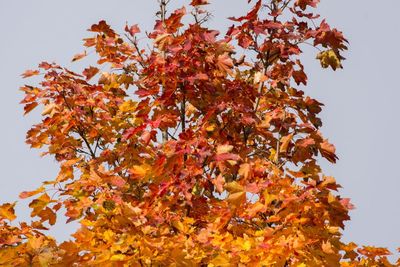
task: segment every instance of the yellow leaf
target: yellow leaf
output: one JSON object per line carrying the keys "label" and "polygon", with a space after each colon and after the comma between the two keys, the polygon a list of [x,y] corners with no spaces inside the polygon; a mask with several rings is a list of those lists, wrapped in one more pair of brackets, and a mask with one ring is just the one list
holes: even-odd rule
{"label": "yellow leaf", "polygon": [[342,66],[339,58],[337,54],[332,50],[329,50],[321,52],[317,55],[317,59],[319,59],[322,67],[325,68],[332,67],[333,70],[335,70],[338,68],[342,68]]}
{"label": "yellow leaf", "polygon": [[136,105],[132,100],[128,100],[126,101],[119,106],[120,111],[123,112],[130,112],[135,110],[136,106]]}
{"label": "yellow leaf", "polygon": [[219,145],[217,148],[217,154],[221,154],[228,153],[232,151],[233,147],[232,145]]}
{"label": "yellow leaf", "polygon": [[264,195],[265,205],[269,205],[272,201],[276,199],[276,196],[268,193],[269,192],[265,191],[264,190],[263,197]]}
{"label": "yellow leaf", "polygon": [[230,258],[226,255],[221,255],[221,254],[219,255],[213,259],[211,261],[208,265],[210,267],[218,266],[219,267],[227,267],[232,266],[231,263]]}
{"label": "yellow leaf", "polygon": [[126,257],[125,255],[121,254],[118,254],[111,256],[110,260],[113,261],[123,261]]}
{"label": "yellow leaf", "polygon": [[329,192],[328,195],[328,203],[331,203],[336,201],[336,198],[333,194]]}
{"label": "yellow leaf", "polygon": [[242,246],[243,250],[248,251],[251,249],[251,242],[248,240],[246,240],[243,244]]}
{"label": "yellow leaf", "polygon": [[143,165],[135,165],[130,169],[130,173],[135,177],[133,178],[138,178],[142,179],[146,177],[149,171],[149,166],[145,164]]}
{"label": "yellow leaf", "polygon": [[180,221],[173,221],[173,223],[172,223],[175,228],[179,231],[183,233],[186,233],[186,229],[187,230],[184,224]]}
{"label": "yellow leaf", "polygon": [[105,241],[106,240],[108,242],[110,242],[114,240],[114,235],[115,235],[113,231],[109,230],[105,231],[103,235]]}
{"label": "yellow leaf", "polygon": [[215,130],[216,126],[215,124],[211,124],[209,125],[204,129],[208,132],[211,132]]}
{"label": "yellow leaf", "polygon": [[270,148],[270,153],[269,160],[274,161],[272,162],[277,163],[278,161],[278,155],[277,151],[273,148]]}
{"label": "yellow leaf", "polygon": [[225,185],[225,189],[230,193],[243,192],[244,190],[243,186],[238,183],[235,181],[228,183]]}

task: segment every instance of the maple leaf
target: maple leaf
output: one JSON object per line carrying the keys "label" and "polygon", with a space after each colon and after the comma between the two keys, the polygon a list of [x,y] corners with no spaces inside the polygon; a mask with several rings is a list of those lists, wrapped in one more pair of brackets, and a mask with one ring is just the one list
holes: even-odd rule
{"label": "maple leaf", "polygon": [[248,163],[243,163],[245,164],[241,164],[239,169],[238,174],[243,176],[246,181],[251,175],[251,165]]}
{"label": "maple leaf", "polygon": [[194,6],[207,5],[209,4],[209,1],[207,0],[192,0],[190,4],[190,5]]}
{"label": "maple leaf", "polygon": [[217,66],[220,70],[229,74],[231,74],[233,73],[231,69],[234,66],[232,58],[230,57],[228,53],[224,53],[224,54],[218,56],[216,64],[217,64]]}
{"label": "maple leaf", "polygon": [[89,80],[99,72],[99,69],[96,67],[94,67],[90,66],[90,67],[85,69],[83,72],[83,74],[86,78],[86,80]]}
{"label": "maple leaf", "polygon": [[44,192],[45,188],[45,186],[44,188],[43,186],[33,191],[24,191],[19,194],[19,197],[22,199],[28,198],[37,194]]}
{"label": "maple leaf", "polygon": [[215,180],[214,178],[212,181],[212,182],[216,187],[216,189],[218,193],[222,193],[224,189],[225,180],[222,175],[218,175]]}
{"label": "maple leaf", "polygon": [[15,212],[14,208],[16,203],[7,203],[0,205],[0,221],[3,217],[4,218],[8,220],[12,221],[16,218],[15,213]]}
{"label": "maple leaf", "polygon": [[78,61],[79,60],[87,56],[87,54],[85,50],[83,53],[81,53],[74,55],[73,60],[72,58],[72,62]]}
{"label": "maple leaf", "polygon": [[320,149],[322,156],[329,160],[330,162],[335,163],[338,158],[335,154],[335,149],[334,145],[331,144],[327,141],[329,140],[324,140],[320,145]]}
{"label": "maple leaf", "polygon": [[37,70],[27,70],[22,74],[21,75],[23,78],[27,78],[33,76],[38,75],[41,73]]}
{"label": "maple leaf", "polygon": [[312,6],[310,7],[316,8],[318,3],[321,1],[319,0],[296,0],[295,4],[301,8],[303,10],[304,10],[308,7],[306,6]]}
{"label": "maple leaf", "polygon": [[38,103],[36,102],[31,102],[33,103],[26,104],[24,107],[24,112],[25,110],[24,115],[25,115],[32,111],[34,108],[38,106]]}
{"label": "maple leaf", "polygon": [[44,110],[42,111],[41,115],[43,116],[51,114],[53,111],[57,106],[55,103],[51,103],[51,104],[46,105]]}
{"label": "maple leaf", "polygon": [[133,36],[137,33],[140,33],[140,30],[137,24],[133,25],[129,27],[128,26],[127,24],[125,27],[125,31],[129,33],[132,37]]}
{"label": "maple leaf", "polygon": [[221,154],[228,153],[232,151],[233,147],[232,145],[219,145],[216,150],[217,152],[217,154]]}
{"label": "maple leaf", "polygon": [[280,152],[285,152],[283,153],[287,152],[288,147],[294,135],[294,133],[292,133],[286,136],[282,137],[281,141]]}
{"label": "maple leaf", "polygon": [[[315,27],[316,12],[306,14],[305,9],[318,6],[319,0],[274,1],[248,0],[249,11],[236,18],[224,37],[220,38],[218,31],[206,27],[204,23],[210,15],[199,7],[210,2],[205,0],[189,0],[196,19],[189,23],[185,6],[168,13],[168,0],[159,0],[160,8],[154,30],[146,33],[148,49],[142,49],[135,35],[140,32],[139,25],[125,26],[125,34],[121,37],[103,20],[91,26],[89,30],[93,36],[84,39],[84,47],[92,47],[99,58],[98,65],[85,67],[82,75],[52,63],[42,62],[38,67],[45,72],[38,86],[27,85],[21,88],[25,95],[22,102],[26,114],[40,104],[44,106],[41,120],[28,131],[26,141],[33,148],[40,148],[45,155],[53,156],[60,168],[59,174],[36,190],[21,192],[20,198],[35,197],[30,203],[32,222],[10,225],[8,220],[15,220],[14,203],[0,205],[0,265],[21,266],[69,266],[80,265],[97,266],[109,262],[115,265],[194,266],[365,266],[389,266],[384,249],[342,243],[340,229],[349,218],[350,200],[337,195],[339,186],[334,178],[323,174],[318,155],[336,162],[335,147],[319,132],[322,122],[318,116],[324,105],[294,86],[307,85],[307,78],[301,59],[303,41],[323,51],[317,56],[323,67],[341,68],[342,52],[347,49],[347,41],[339,30],[332,28],[324,19]],[[81,226],[73,235],[73,241],[58,244],[45,232],[55,223],[59,210],[66,210],[67,223],[79,219]],[[98,73],[101,64],[111,67],[96,80],[88,81]],[[21,75],[25,77],[40,74],[35,69]],[[86,56],[86,52],[74,57],[73,62]]]}
{"label": "maple leaf", "polygon": [[328,68],[329,66],[334,70],[336,70],[338,68],[342,68],[342,66],[339,58],[336,53],[332,50],[328,50],[326,51],[321,52],[317,55],[317,59],[319,59],[322,67],[324,68]]}
{"label": "maple leaf", "polygon": [[236,207],[241,205],[246,199],[246,193],[244,192],[238,192],[230,194],[228,198],[227,199],[228,203]]}

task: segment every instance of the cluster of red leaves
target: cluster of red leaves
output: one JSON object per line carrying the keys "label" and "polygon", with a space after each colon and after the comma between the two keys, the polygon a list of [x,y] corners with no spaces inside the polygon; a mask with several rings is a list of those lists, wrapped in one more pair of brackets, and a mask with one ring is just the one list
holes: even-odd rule
{"label": "cluster of red leaves", "polygon": [[[194,22],[187,25],[182,21],[188,12],[183,7],[166,16],[165,1],[161,1],[161,14],[153,32],[147,34],[153,45],[150,50],[141,49],[136,35],[140,33],[138,26],[126,26],[125,39],[116,33],[103,20],[89,29],[95,36],[84,40],[87,49],[94,49],[98,56],[98,64],[110,70],[99,74],[99,68],[90,66],[80,74],[54,64],[44,62],[39,65],[40,70],[25,71],[24,77],[45,73],[40,86],[23,86],[25,114],[41,104],[43,120],[27,133],[27,143],[55,157],[61,166],[59,175],[35,191],[21,193],[21,198],[34,197],[30,205],[34,222],[16,227],[6,223],[15,219],[13,204],[0,205],[0,264],[15,266],[94,266],[102,264],[109,266],[392,266],[387,259],[387,249],[368,247],[359,248],[354,243],[346,244],[341,239],[341,230],[352,206],[348,200],[337,195],[338,185],[333,177],[324,176],[317,161],[319,155],[333,163],[337,160],[334,146],[318,131],[322,124],[318,116],[323,105],[294,86],[308,83],[300,57],[302,44],[311,44],[321,50],[317,57],[323,67],[340,68],[347,42],[341,32],[332,28],[323,20],[316,24],[318,16],[312,12],[320,0],[271,0],[247,1],[253,6],[245,16],[230,19],[235,23],[224,36],[203,26],[209,15],[203,8],[209,1],[192,0]],[[80,225],[72,240],[59,244],[45,234],[49,226],[54,225],[61,207],[69,221],[79,220]],[[83,58],[87,52],[74,56],[73,61]],[[47,193],[50,189],[55,191],[51,198]]]}

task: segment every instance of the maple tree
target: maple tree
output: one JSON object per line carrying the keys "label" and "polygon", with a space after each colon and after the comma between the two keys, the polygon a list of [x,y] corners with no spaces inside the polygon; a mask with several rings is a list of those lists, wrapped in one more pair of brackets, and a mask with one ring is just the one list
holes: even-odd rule
{"label": "maple tree", "polygon": [[[330,26],[314,12],[320,0],[248,0],[250,11],[241,17],[230,18],[233,24],[224,36],[204,26],[211,14],[206,11],[207,0],[192,0],[189,6],[167,13],[168,0],[159,0],[160,12],[153,31],[146,34],[150,44],[148,49],[141,48],[138,37],[141,33],[138,25],[126,26],[124,35],[116,33],[104,20],[90,27],[91,37],[84,39],[84,46],[95,51],[101,67],[89,66],[79,74],[54,63],[42,62],[36,70],[27,70],[22,77],[42,75],[43,79],[39,86],[22,86],[25,115],[41,105],[43,120],[28,131],[26,140],[31,147],[43,149],[43,155],[52,155],[61,166],[58,176],[35,190],[22,192],[20,198],[34,198],[30,203],[32,222],[13,226],[15,202],[0,205],[0,265],[9,266],[159,266],[393,266],[386,257],[391,253],[386,249],[346,243],[341,239],[344,222],[349,219],[350,201],[336,194],[339,186],[333,177],[325,176],[318,163],[321,157],[333,163],[337,160],[334,146],[319,132],[322,123],[318,115],[323,104],[307,95],[298,87],[307,85],[307,76],[301,62],[302,46],[311,45],[319,50],[317,57],[323,68],[341,69],[342,54],[347,48],[347,41],[340,31]],[[45,233],[56,221],[63,209],[69,222],[78,221],[80,226],[71,239],[60,244]],[[72,57],[75,62],[86,56],[85,52]]]}

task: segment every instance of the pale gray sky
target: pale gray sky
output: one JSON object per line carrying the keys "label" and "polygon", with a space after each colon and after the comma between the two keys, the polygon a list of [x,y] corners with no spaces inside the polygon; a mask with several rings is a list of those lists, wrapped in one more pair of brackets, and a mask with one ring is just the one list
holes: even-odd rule
{"label": "pale gray sky", "polygon": [[[306,70],[309,75],[309,85],[305,92],[326,104],[322,116],[324,124],[323,132],[336,146],[340,160],[336,166],[323,162],[326,174],[335,176],[344,188],[341,192],[342,196],[350,197],[357,208],[351,212],[352,221],[346,224],[345,239],[368,245],[386,246],[393,250],[400,245],[400,174],[398,169],[400,164],[399,114],[400,87],[398,83],[400,55],[397,50],[400,42],[400,23],[398,16],[400,1],[396,0],[321,0],[320,11],[330,24],[342,30],[350,41],[350,48],[342,71],[334,72],[320,69],[318,62],[314,58],[316,52],[307,50]],[[0,72],[1,84],[0,111],[2,151],[0,155],[0,202],[15,201],[20,191],[35,188],[41,181],[53,179],[58,170],[52,159],[39,157],[39,151],[32,150],[24,143],[25,133],[40,117],[33,115],[23,117],[22,107],[18,103],[23,95],[17,89],[26,82],[19,75],[26,69],[33,68],[43,60],[54,61],[66,66],[79,69],[84,62],[71,65],[72,55],[83,51],[81,39],[90,35],[85,30],[103,18],[121,33],[127,20],[129,24],[139,23],[142,29],[152,29],[157,0],[120,0],[116,1],[96,0],[71,0],[67,1],[47,0],[0,0],[0,17],[1,33],[0,50]],[[210,26],[220,29],[230,24],[226,17],[242,13],[248,0],[214,0],[209,9],[215,14]],[[66,239],[73,228],[60,222],[52,232],[58,239]],[[18,211],[21,219],[28,219],[27,201],[20,201]],[[172,0],[174,7],[191,1]]]}

